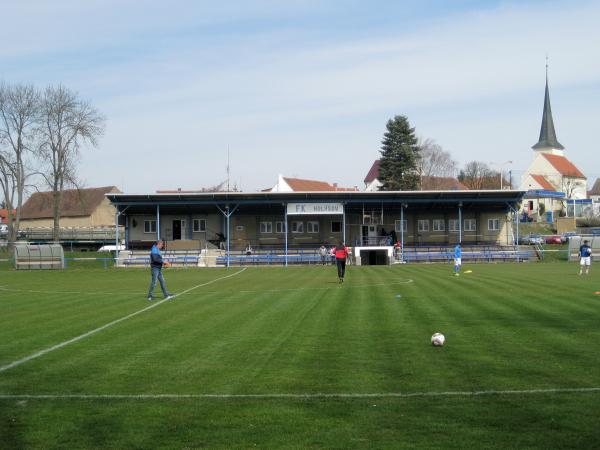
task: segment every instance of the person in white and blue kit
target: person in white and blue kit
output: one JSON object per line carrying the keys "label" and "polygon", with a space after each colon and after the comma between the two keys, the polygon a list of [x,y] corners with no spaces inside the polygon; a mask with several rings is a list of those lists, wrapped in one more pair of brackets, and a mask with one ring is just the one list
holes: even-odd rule
{"label": "person in white and blue kit", "polygon": [[153,301],[153,293],[157,280],[159,281],[164,298],[168,300],[172,298],[172,296],[168,291],[162,273],[163,265],[167,266],[169,262],[164,262],[160,251],[163,247],[163,240],[158,240],[152,247],[150,254],[151,278],[151,282],[148,293],[148,301]]}
{"label": "person in white and blue kit", "polygon": [[585,268],[585,274],[588,275],[589,273],[589,269],[591,264],[592,250],[589,245],[587,240],[584,240],[582,245],[581,245],[579,250],[580,262],[580,268],[579,275],[582,275]]}
{"label": "person in white and blue kit", "polygon": [[455,276],[459,276],[459,273],[461,265],[462,250],[459,242],[455,247],[454,250],[454,272]]}

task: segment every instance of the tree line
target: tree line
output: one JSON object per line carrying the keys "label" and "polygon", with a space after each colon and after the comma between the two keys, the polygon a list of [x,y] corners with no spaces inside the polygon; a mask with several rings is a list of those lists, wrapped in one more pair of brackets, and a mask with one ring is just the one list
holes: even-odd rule
{"label": "tree line", "polygon": [[49,86],[42,90],[27,84],[16,84],[0,83],[0,183],[5,206],[8,212],[8,243],[15,243],[20,224],[22,204],[27,192],[43,189],[52,191],[53,228],[53,239],[58,242],[59,238],[62,193],[68,187],[77,187],[79,183],[76,168],[80,151],[87,146],[96,147],[104,131],[106,118],[89,102],[83,99],[75,92],[61,85]]}
{"label": "tree line", "polygon": [[415,134],[415,128],[411,127],[406,116],[400,115],[388,120],[382,142],[379,175],[379,180],[382,184],[379,190],[409,190],[434,189],[438,188],[432,180],[449,177],[456,178],[468,189],[497,189],[502,185],[511,187],[511,180],[501,179],[500,172],[492,170],[487,163],[479,161],[468,162],[461,170],[451,155],[433,140],[429,139],[418,139]]}

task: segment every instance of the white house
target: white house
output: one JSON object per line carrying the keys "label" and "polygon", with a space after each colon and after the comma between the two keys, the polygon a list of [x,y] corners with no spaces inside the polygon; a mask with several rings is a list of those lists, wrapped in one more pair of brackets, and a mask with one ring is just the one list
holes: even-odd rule
{"label": "white house", "polygon": [[365,186],[365,192],[371,192],[378,191],[382,184],[379,180],[380,160],[378,159],[374,161],[374,162],[366,176],[364,180]]}
{"label": "white house", "polygon": [[263,190],[263,192],[325,192],[348,191],[358,191],[358,187],[349,188],[341,187],[336,183],[330,184],[324,181],[301,179],[297,178],[283,177],[280,173],[277,183],[271,188]]}

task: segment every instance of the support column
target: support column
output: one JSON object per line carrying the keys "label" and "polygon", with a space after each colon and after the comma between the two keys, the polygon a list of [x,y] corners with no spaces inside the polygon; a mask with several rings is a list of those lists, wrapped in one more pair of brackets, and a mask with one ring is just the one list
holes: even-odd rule
{"label": "support column", "polygon": [[343,205],[342,226],[343,230],[342,231],[342,239],[345,246],[346,244],[346,222],[345,217],[346,219],[345,212],[345,205]]}
{"label": "support column", "polygon": [[517,262],[521,261],[520,260],[519,238],[519,216],[518,211],[515,204],[515,214],[514,212],[516,223],[516,238]]}
{"label": "support column", "polygon": [[401,260],[403,263],[404,259],[404,210],[406,206],[407,205],[403,204],[401,206],[401,256]]}
{"label": "support column", "polygon": [[217,203],[216,206],[219,210],[226,218],[226,232],[227,234],[226,239],[227,243],[226,248],[226,267],[229,268],[230,266],[230,219],[231,215],[235,212],[239,205],[235,205],[233,209],[230,210],[230,206],[228,205],[225,206],[225,210],[221,209]]}
{"label": "support column", "polygon": [[230,266],[230,219],[231,213],[229,213],[229,205],[227,205],[226,208],[226,218],[227,244],[226,243],[227,251],[226,249],[227,255],[227,261],[226,265],[228,269]]}
{"label": "support column", "polygon": [[459,227],[459,239],[458,241],[461,245],[462,243],[462,203],[459,203],[458,206]]}
{"label": "support column", "polygon": [[285,243],[285,265],[287,268],[288,264],[288,206],[286,202],[284,205],[285,210],[284,217],[284,223]]}
{"label": "support column", "polygon": [[[516,254],[516,261],[518,262],[520,261],[519,242],[519,217],[518,204],[512,205],[508,202],[507,204],[510,211],[513,215],[516,226],[516,236],[512,236],[516,239],[513,244]],[[511,229],[512,231],[512,224]]]}
{"label": "support column", "polygon": [[124,239],[124,247],[126,251],[128,249],[129,235],[130,230],[129,229],[129,221],[128,216],[125,216],[125,220]]}
{"label": "support column", "polygon": [[115,266],[119,256],[119,216],[120,212],[119,211],[119,207],[117,206],[115,214]]}
{"label": "support column", "polygon": [[160,208],[159,204],[157,204],[156,215],[156,232],[157,234],[156,239],[159,240],[161,239],[160,230]]}

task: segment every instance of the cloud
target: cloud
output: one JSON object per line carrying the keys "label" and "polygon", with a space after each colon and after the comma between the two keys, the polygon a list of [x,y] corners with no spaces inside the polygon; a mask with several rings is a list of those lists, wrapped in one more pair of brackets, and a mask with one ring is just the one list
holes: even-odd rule
{"label": "cloud", "polygon": [[[89,168],[106,167],[103,176],[113,173],[117,157],[130,184],[138,190],[152,190],[157,187],[143,175],[166,152],[175,169],[162,175],[160,187],[197,187],[217,183],[223,176],[223,153],[229,143],[234,150],[245,186],[256,190],[272,183],[277,173],[299,172],[299,176],[331,179],[331,168],[343,162],[345,170],[340,183],[359,184],[378,151],[386,120],[395,114],[407,114],[419,134],[435,139],[463,163],[472,159],[493,160],[500,151],[527,166],[532,155],[529,149],[538,134],[543,96],[544,56],[549,53],[552,98],[558,135],[573,136],[572,149],[582,148],[587,131],[576,128],[584,122],[583,111],[591,111],[599,96],[588,96],[582,86],[599,86],[600,60],[592,57],[600,46],[600,33],[595,19],[600,16],[600,5],[594,2],[566,2],[511,4],[432,15],[433,11],[410,12],[413,16],[400,16],[397,23],[373,13],[359,19],[359,3],[350,3],[344,11],[337,2],[287,2],[155,3],[140,7],[138,2],[59,2],[54,9],[42,2],[10,5],[13,13],[32,14],[31,28],[40,30],[0,54],[11,74],[43,83],[61,81],[92,100],[111,119],[100,150],[82,159],[90,184],[106,184]],[[52,34],[53,25],[62,20],[74,26]],[[4,41],[16,31],[10,27],[0,32]],[[364,28],[351,29],[348,24],[360,23]],[[578,103],[579,108],[569,108],[569,102]],[[372,9],[381,8],[383,3],[374,3]]]}

